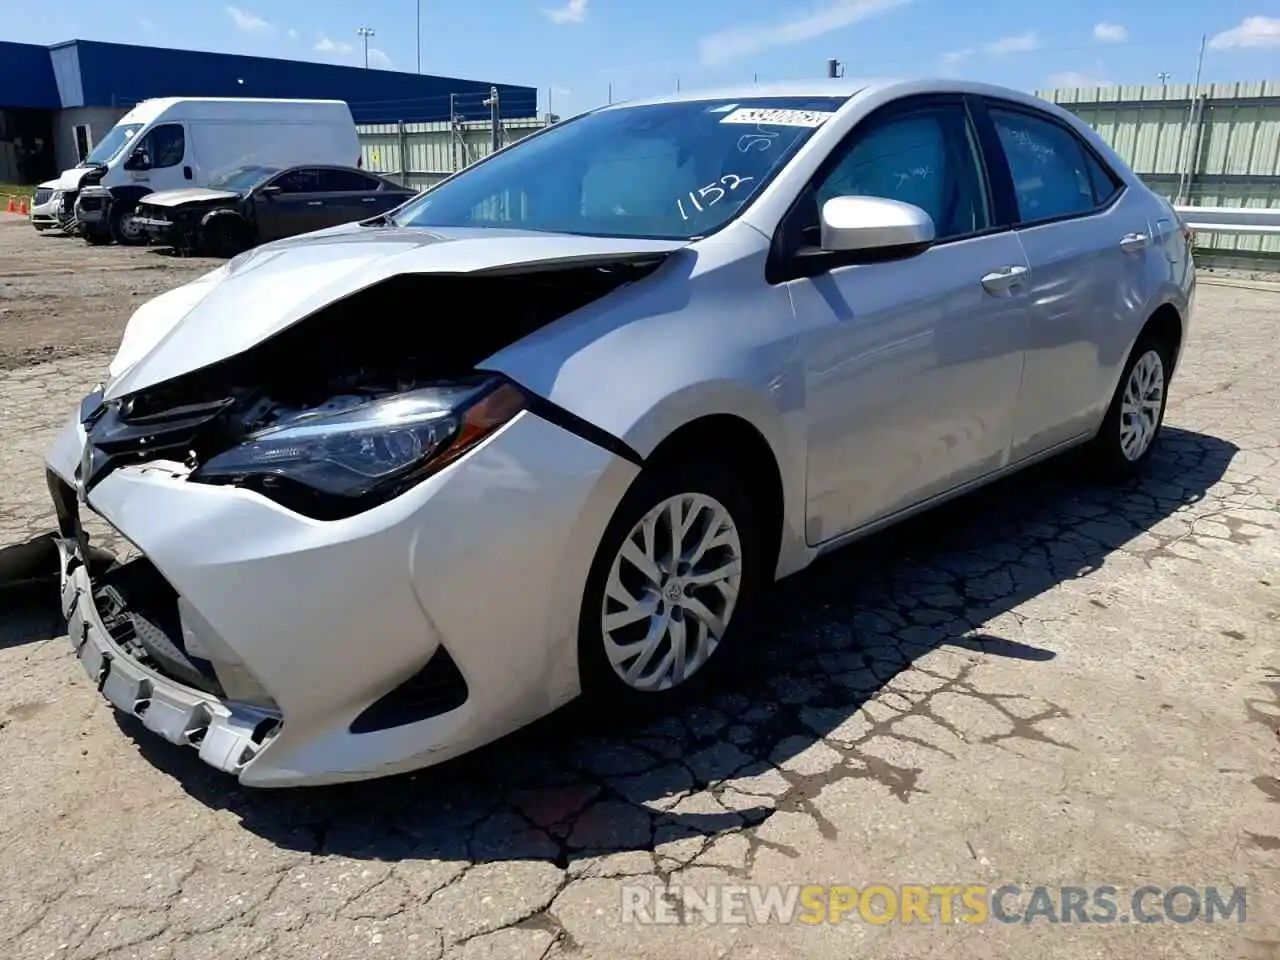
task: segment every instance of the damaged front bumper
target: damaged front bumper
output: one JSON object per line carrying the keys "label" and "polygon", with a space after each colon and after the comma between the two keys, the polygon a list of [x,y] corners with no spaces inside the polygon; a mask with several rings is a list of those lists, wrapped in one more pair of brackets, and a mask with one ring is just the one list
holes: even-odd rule
{"label": "damaged front bumper", "polygon": [[195,747],[204,763],[237,776],[279,730],[280,714],[276,711],[233,702],[180,683],[141,662],[116,639],[131,630],[129,623],[116,612],[115,631],[104,621],[103,608],[107,601],[100,584],[94,584],[93,571],[103,562],[104,552],[90,548],[82,525],[74,489],[51,469],[47,478],[58,518],[61,537],[57,540],[61,579],[61,608],[68,625],[68,638],[89,679],[115,708],[140,720],[144,726],[174,744]]}
{"label": "damaged front bumper", "polygon": [[144,726],[174,744],[195,747],[204,763],[237,776],[279,729],[279,714],[234,704],[183,686],[139,663],[116,643],[98,611],[88,565],[82,557],[77,543],[65,540],[60,541],[62,568],[61,606],[68,623],[68,637],[89,679],[115,708],[140,720]]}
{"label": "damaged front bumper", "polygon": [[[195,748],[203,761],[253,787],[312,785],[372,778],[432,765],[474,749],[537,719],[577,695],[577,610],[594,550],[613,510],[638,470],[635,465],[527,411],[469,454],[391,502],[345,520],[315,521],[246,490],[191,482],[162,462],[119,467],[84,494],[75,487],[86,436],[78,414],[50,448],[47,463],[61,533],[62,601],[72,645],[92,683],[117,708],[172,743]],[[175,646],[210,670],[182,679],[182,657],[166,659],[159,639],[138,656],[138,640],[122,622],[120,604],[107,595],[123,567],[103,571],[95,564],[78,518],[88,509],[134,544],[165,596]]]}

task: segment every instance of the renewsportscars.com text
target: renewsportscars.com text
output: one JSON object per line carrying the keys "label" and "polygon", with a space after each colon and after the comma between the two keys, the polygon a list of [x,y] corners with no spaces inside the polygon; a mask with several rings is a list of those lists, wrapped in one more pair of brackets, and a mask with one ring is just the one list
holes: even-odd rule
{"label": "renewsportscars.com text", "polygon": [[636,885],[622,887],[622,920],[631,924],[680,924],[695,921],[723,924],[835,924],[845,922],[919,924],[985,923],[1024,924],[1121,924],[1246,922],[1246,890],[1242,887],[1195,886],[1180,884],[1164,887],[1145,885],[1127,890],[1112,885],[1084,886],[1037,886],[969,884],[899,885],[872,884],[861,888],[847,885],[761,886],[757,885],[679,886],[662,889]]}

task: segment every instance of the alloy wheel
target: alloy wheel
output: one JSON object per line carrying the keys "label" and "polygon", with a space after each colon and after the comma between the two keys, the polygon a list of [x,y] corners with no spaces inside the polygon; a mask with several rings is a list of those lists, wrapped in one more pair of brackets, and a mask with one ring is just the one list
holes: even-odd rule
{"label": "alloy wheel", "polygon": [[1150,349],[1140,356],[1131,371],[1122,397],[1120,421],[1120,442],[1122,453],[1128,461],[1137,461],[1150,448],[1158,429],[1164,400],[1165,381],[1163,360],[1156,350]]}
{"label": "alloy wheel", "polygon": [[731,513],[717,499],[697,492],[668,497],[646,513],[626,536],[610,568],[601,609],[601,630],[608,660],[620,679],[635,690],[650,692],[665,690],[682,683],[705,665],[723,638],[737,603],[742,577],[742,543]]}

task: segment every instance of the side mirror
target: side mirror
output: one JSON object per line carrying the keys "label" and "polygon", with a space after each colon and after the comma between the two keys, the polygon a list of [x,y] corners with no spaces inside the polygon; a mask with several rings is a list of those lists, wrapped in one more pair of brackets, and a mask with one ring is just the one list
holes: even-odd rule
{"label": "side mirror", "polygon": [[935,227],[930,215],[919,207],[891,199],[867,196],[840,196],[829,199],[823,206],[820,214],[821,250],[830,253],[855,255],[848,258],[849,262],[857,262],[867,255],[866,259],[895,259],[917,255],[930,247],[935,239]]}
{"label": "side mirror", "polygon": [[123,165],[123,169],[131,171],[140,171],[150,169],[152,165],[149,157],[144,150],[138,149],[127,158]]}
{"label": "side mirror", "polygon": [[272,198],[282,193],[282,188],[277,185],[267,185],[257,189],[257,195],[268,198]]}

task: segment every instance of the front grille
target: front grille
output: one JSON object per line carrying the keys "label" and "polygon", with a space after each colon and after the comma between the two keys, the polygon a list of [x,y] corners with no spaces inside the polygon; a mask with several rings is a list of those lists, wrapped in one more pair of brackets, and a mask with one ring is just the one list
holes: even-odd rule
{"label": "front grille", "polygon": [[33,205],[42,205],[48,202],[51,198],[53,192],[51,188],[37,188],[33,197]]}
{"label": "front grille", "polygon": [[468,687],[455,662],[445,647],[440,646],[423,669],[362,712],[350,725],[350,731],[356,734],[369,733],[401,726],[444,714],[463,705],[469,696]]}
{"label": "front grille", "polygon": [[102,209],[104,205],[103,198],[96,196],[82,196],[79,202],[80,207],[84,210],[89,210],[96,211]]}

